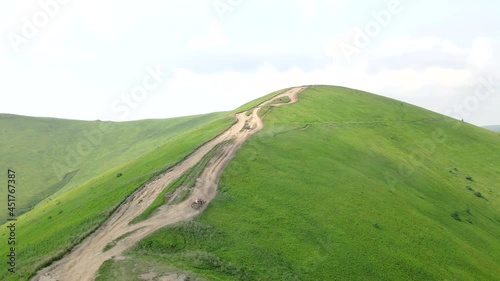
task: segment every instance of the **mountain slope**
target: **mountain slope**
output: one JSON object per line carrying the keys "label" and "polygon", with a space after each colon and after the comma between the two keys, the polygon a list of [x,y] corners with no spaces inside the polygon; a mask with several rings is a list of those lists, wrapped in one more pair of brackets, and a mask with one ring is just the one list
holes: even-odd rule
{"label": "mountain slope", "polygon": [[266,117],[265,128],[246,142],[224,172],[217,196],[204,213],[194,220],[160,230],[137,244],[127,255],[134,258],[109,261],[101,268],[100,280],[112,280],[118,276],[127,280],[136,280],[139,275],[153,272],[158,276],[176,272],[189,276],[218,280],[497,280],[500,275],[500,170],[500,139],[497,134],[397,101],[359,91],[338,87],[314,86],[301,93],[298,103],[272,110]]}
{"label": "mountain slope", "polygon": [[[0,164],[0,169],[4,171],[9,168],[18,172],[21,181],[18,190],[17,210],[19,214],[24,213],[42,200],[47,198],[59,191],[66,191],[95,177],[104,171],[127,162],[179,135],[194,129],[221,116],[221,113],[160,120],[149,120],[119,123],[95,121],[94,122],[18,116],[4,114],[0,115],[0,154],[3,160]],[[5,196],[1,196],[0,205],[6,206]],[[2,211],[0,218],[4,222],[6,214]]]}
{"label": "mountain slope", "polygon": [[[16,225],[16,239],[15,252],[17,256],[16,265],[17,270],[14,275],[6,270],[0,271],[0,280],[26,280],[38,270],[58,259],[94,231],[99,225],[103,223],[116,208],[137,189],[159,174],[170,168],[180,161],[201,145],[219,134],[233,123],[235,119],[227,117],[227,113],[213,119],[207,118],[201,121],[206,123],[198,126],[194,126],[183,134],[177,135],[158,146],[142,154],[131,160],[116,166],[93,170],[97,175],[69,190],[62,191],[45,200],[23,215],[19,216]],[[10,233],[6,223],[0,228],[0,239],[7,241]],[[0,247],[0,255],[5,257],[11,252],[9,247]],[[114,152],[114,148],[109,148],[110,152]],[[16,198],[21,199],[16,191]],[[119,134],[114,136],[119,139]],[[116,144],[121,141],[115,140]],[[18,190],[22,189],[19,184]]]}

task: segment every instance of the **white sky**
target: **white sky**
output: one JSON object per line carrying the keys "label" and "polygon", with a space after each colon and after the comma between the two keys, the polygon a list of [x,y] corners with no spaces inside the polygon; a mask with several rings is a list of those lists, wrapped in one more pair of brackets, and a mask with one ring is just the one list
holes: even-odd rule
{"label": "white sky", "polygon": [[[500,70],[499,66],[500,36],[500,2],[492,0],[395,1],[391,0],[356,1],[338,0],[119,0],[25,0],[21,1],[1,1],[0,6],[0,112],[34,116],[45,116],[89,120],[128,120],[170,117],[231,110],[253,99],[282,88],[307,84],[330,84],[357,88],[408,102],[479,125],[500,124]],[[159,70],[167,75],[152,79],[150,73]],[[368,30],[365,41],[359,39],[359,30]],[[355,52],[347,57],[346,49]]]}

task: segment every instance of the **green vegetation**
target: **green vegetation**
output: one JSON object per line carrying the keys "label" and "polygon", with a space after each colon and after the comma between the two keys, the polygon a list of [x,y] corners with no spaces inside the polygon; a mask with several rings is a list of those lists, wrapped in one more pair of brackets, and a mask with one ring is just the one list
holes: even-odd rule
{"label": "green vegetation", "polygon": [[288,97],[286,96],[284,97],[278,98],[272,101],[271,104],[279,104],[288,103],[292,100]]}
{"label": "green vegetation", "polygon": [[[198,281],[193,274],[185,272],[172,266],[165,266],[165,264],[161,262],[157,262],[154,257],[147,257],[147,256],[140,260],[133,259],[126,259],[121,261],[119,271],[117,271],[116,265],[110,260],[106,261],[99,270],[96,281],[126,281],[149,280],[163,280],[161,279],[148,279],[149,277],[154,278],[161,276],[169,276],[173,278],[165,280],[181,280]],[[113,271],[112,275],[106,274],[111,271]],[[179,277],[184,277],[184,279],[176,279]],[[214,281],[219,279],[210,279]]]}
{"label": "green vegetation", "polygon": [[273,108],[273,106],[271,105],[278,104],[288,103],[292,100],[288,97],[283,97],[275,99],[268,105],[262,106],[258,113],[258,116],[262,118],[263,117],[270,112]]}
{"label": "green vegetation", "polygon": [[[87,182],[105,171],[128,162],[178,136],[225,115],[221,113],[210,114],[161,120],[149,120],[119,123],[96,121],[81,121],[28,117],[0,114],[0,154],[3,158],[0,162],[0,168],[3,172],[9,168],[18,172],[20,178],[18,193],[17,211],[19,215],[28,211],[44,199],[56,197],[55,193],[61,194]],[[6,196],[0,196],[0,206],[6,206]],[[5,221],[6,213],[0,211],[0,220]]]}
{"label": "green vegetation", "polygon": [[[219,278],[217,272],[222,272],[234,276],[239,280],[249,280],[250,276],[237,266],[229,262],[227,262],[210,253],[218,248],[222,248],[226,246],[226,242],[227,236],[214,228],[198,222],[192,221],[187,222],[183,222],[171,227],[172,232],[167,233],[157,232],[150,236],[151,239],[141,241],[137,244],[136,251],[132,252],[129,259],[118,262],[107,261],[100,269],[100,278],[96,280],[117,280],[116,277],[125,272],[128,279],[118,279],[121,280],[139,280],[139,276],[153,271],[159,276],[174,271],[177,271],[188,263],[194,270],[182,270],[187,276],[191,276],[195,281],[200,272],[207,280],[224,280]],[[130,260],[142,266],[134,266],[129,263]],[[134,270],[131,270],[131,265]]]}
{"label": "green vegetation", "polygon": [[215,156],[220,152],[221,147],[227,144],[227,142],[222,143],[218,144],[209,152],[194,166],[187,171],[180,177],[167,186],[144,212],[132,220],[131,223],[134,224],[147,219],[152,216],[157,209],[168,202],[166,198],[167,193],[171,194],[179,188],[186,188],[186,190],[183,190],[179,196],[171,203],[176,204],[182,202],[188,197],[189,193],[188,189],[194,187],[198,178],[203,171],[208,162]]}
{"label": "green vegetation", "polygon": [[288,89],[279,90],[264,96],[258,99],[252,101],[240,107],[233,111],[231,112],[236,113],[247,111],[254,108],[262,103],[267,101],[278,95],[279,95],[285,92],[291,88],[286,88]]}
{"label": "green vegetation", "polygon": [[[19,217],[17,224],[17,239],[19,243],[16,247],[18,258],[17,268],[20,270],[14,275],[10,274],[5,270],[0,272],[0,280],[25,280],[39,269],[58,259],[103,223],[121,202],[147,181],[176,164],[202,144],[219,134],[234,123],[234,118],[219,117],[204,124],[194,127],[184,133],[171,138],[156,148],[145,153],[135,159],[118,166],[101,170],[101,174],[61,194],[52,196],[38,205],[31,211]],[[0,240],[6,240],[8,234],[5,225],[0,230]],[[0,247],[0,256],[7,256],[7,247]],[[114,138],[115,143],[120,143],[120,135],[116,134]],[[117,177],[120,172],[122,176]]]}
{"label": "green vegetation", "polygon": [[[301,93],[299,103],[277,108],[267,115],[264,129],[249,139],[240,149],[223,174],[218,195],[201,215],[191,222],[181,223],[158,231],[137,244],[128,254],[141,268],[155,267],[157,272],[165,272],[171,266],[209,280],[497,280],[500,275],[500,179],[499,139],[497,134],[408,104],[359,91],[338,87],[314,86]],[[125,271],[136,277],[129,269],[130,261],[107,262],[100,270],[100,280],[111,280]],[[478,192],[488,199],[476,198],[471,191]],[[472,184],[471,190],[463,188]],[[467,175],[475,181],[466,180]]]}
{"label": "green vegetation", "polygon": [[166,197],[167,193],[179,186],[183,179],[183,177],[180,177],[177,179],[172,183],[163,189],[158,196],[151,204],[151,205],[146,208],[143,213],[142,213],[131,221],[130,223],[133,224],[137,223],[141,221],[145,220],[153,215],[156,210],[163,205],[168,201]]}
{"label": "green vegetation", "polygon": [[124,239],[128,237],[134,233],[139,229],[132,231],[124,234],[119,237],[113,241],[109,243],[104,247],[103,252],[107,251],[115,246],[119,241]]}
{"label": "green vegetation", "polygon": [[270,105],[266,105],[262,107],[261,107],[259,111],[258,112],[258,116],[262,118],[263,117],[272,110],[273,107]]}
{"label": "green vegetation", "polygon": [[[265,127],[242,146],[223,174],[218,194],[204,212],[193,220],[161,229],[140,242],[126,253],[131,258],[118,261],[109,260],[100,268],[97,280],[140,280],[142,274],[149,274],[155,278],[177,272],[195,281],[198,277],[210,280],[496,280],[500,274],[500,170],[498,134],[397,101],[355,90],[338,87],[314,86],[301,93],[299,103],[276,108],[265,115]],[[108,124],[110,132],[79,166],[55,177],[43,178],[43,171],[38,174],[43,186],[39,194],[27,197],[26,208],[44,196],[51,196],[20,217],[17,223],[17,273],[0,272],[1,280],[26,280],[38,270],[59,258],[103,223],[121,202],[148,180],[173,166],[200,145],[221,132],[235,121],[222,113],[167,124],[166,120],[152,120],[135,123]],[[12,166],[26,180],[36,174],[24,172],[42,167],[47,171],[53,168],[44,157],[65,161],[65,146],[76,147],[80,138],[70,138],[83,130],[92,130],[106,122],[75,122],[63,120],[46,120],[42,118],[14,133],[6,133],[14,128],[1,126],[0,153],[19,155],[18,162],[9,157],[4,163],[19,163]],[[192,186],[205,165],[205,159],[164,191],[143,215],[148,216],[165,201],[165,194],[180,186]],[[39,159],[19,148],[36,142],[35,137],[48,135],[51,129],[59,128],[54,137],[40,138],[39,147],[55,147],[50,151],[33,149]],[[235,110],[242,113],[283,92],[278,91]],[[6,241],[8,234],[4,224],[0,230],[0,240]],[[7,247],[0,247],[0,256],[7,256]],[[17,136],[8,143],[4,139],[11,134]],[[8,115],[0,117],[0,124],[6,118],[15,118]],[[104,250],[114,247],[112,242]]]}

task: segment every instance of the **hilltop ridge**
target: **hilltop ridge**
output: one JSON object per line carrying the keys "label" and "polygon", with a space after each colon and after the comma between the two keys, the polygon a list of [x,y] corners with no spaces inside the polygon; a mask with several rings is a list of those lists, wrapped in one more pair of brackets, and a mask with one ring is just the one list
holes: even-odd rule
{"label": "hilltop ridge", "polygon": [[169,273],[168,266],[175,266],[176,270],[194,278],[234,280],[495,280],[500,274],[500,218],[499,213],[500,183],[500,139],[497,134],[403,102],[348,88],[328,86],[312,86],[299,94],[299,101],[291,105],[274,109],[264,117],[265,128],[245,143],[223,173],[218,193],[204,213],[191,222],[182,223],[160,230],[138,243],[126,256],[134,258],[107,262],[101,269],[101,280],[107,280],[121,272],[135,276],[148,273],[140,269],[154,266],[157,277]]}
{"label": "hilltop ridge", "polygon": [[[442,280],[493,280],[500,275],[500,194],[500,141],[498,134],[406,103],[361,91],[342,87],[310,85],[296,97],[273,99],[291,89],[281,90],[251,102],[230,113],[221,114],[126,163],[101,172],[100,176],[44,202],[19,218],[19,241],[31,241],[19,244],[20,267],[24,271],[8,280],[23,280],[62,257],[75,246],[92,238],[93,233],[106,236],[106,227],[122,227],[133,230],[108,243],[89,248],[89,255],[119,255],[104,261],[95,280],[137,280],[147,275],[158,279],[180,276],[194,280]],[[253,128],[252,122],[242,123],[246,118],[263,119],[262,128],[243,142],[226,167],[219,162],[224,153],[217,150],[202,149],[210,158],[200,160],[199,174],[182,177],[200,187],[207,182],[195,180],[211,167],[223,168],[215,197],[194,217],[151,232],[152,222],[168,223],[168,210],[190,209],[190,195],[183,195],[183,185],[163,183],[158,176],[173,169],[215,139],[223,137],[229,126],[238,134]],[[157,220],[138,221],[136,232],[120,220],[119,213],[127,209],[145,208],[151,202],[154,209],[149,217],[163,216]],[[78,268],[70,265],[69,270],[47,275],[54,280]],[[177,187],[179,200],[169,200]],[[155,186],[155,192],[145,192],[149,184]],[[234,127],[235,112],[239,123],[241,130]],[[136,245],[122,253],[114,252],[132,245]],[[0,238],[7,234],[2,228]],[[276,108],[273,104],[288,104]],[[163,186],[165,191],[156,196]]]}

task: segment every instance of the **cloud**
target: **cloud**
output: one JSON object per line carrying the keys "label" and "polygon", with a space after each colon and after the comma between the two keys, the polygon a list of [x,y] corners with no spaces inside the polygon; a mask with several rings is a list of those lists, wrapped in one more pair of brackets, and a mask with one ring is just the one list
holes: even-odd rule
{"label": "cloud", "polygon": [[467,58],[469,63],[474,66],[480,68],[488,68],[498,63],[496,54],[500,49],[496,40],[489,38],[482,37],[474,39],[472,47],[469,51]]}
{"label": "cloud", "polygon": [[293,0],[294,4],[298,6],[299,9],[306,18],[311,18],[318,14],[318,1],[314,0]]}
{"label": "cloud", "polygon": [[[410,59],[406,66],[383,65],[371,71],[373,60],[377,63],[383,62],[370,57],[370,59],[356,61],[350,64],[332,62],[306,71],[300,66],[291,66],[285,69],[269,62],[262,63],[252,71],[243,72],[224,70],[211,73],[199,73],[189,69],[178,69],[169,84],[171,85],[167,92],[180,93],[186,97],[186,102],[197,97],[196,93],[203,93],[203,100],[199,103],[199,108],[192,108],[194,114],[198,109],[202,112],[217,110],[230,110],[248,101],[278,89],[294,86],[314,84],[336,85],[359,89],[406,101],[445,114],[454,104],[463,102],[464,96],[471,94],[480,82],[480,78],[483,73],[466,64],[459,64],[460,67],[435,64],[430,64],[423,67],[414,67],[416,62]],[[454,59],[461,58],[456,54],[468,55],[478,48],[460,48],[446,41],[422,39],[412,42],[430,42],[430,46],[421,44],[408,49],[409,55],[417,53],[428,53],[429,48],[437,47],[441,50],[440,54],[445,54]],[[488,110],[489,114],[476,112],[472,114],[468,121],[478,124],[492,123],[483,116],[500,118],[497,113],[486,104],[479,111]],[[407,42],[398,42],[394,46],[413,46]],[[165,95],[165,100],[155,104],[167,104],[167,99]],[[401,50],[395,54],[400,54],[406,50]],[[220,104],[221,99],[226,102]],[[381,57],[390,55],[386,53]],[[177,109],[172,108],[172,113]]]}
{"label": "cloud", "polygon": [[120,8],[119,2],[92,0],[87,0],[82,2],[78,1],[75,2],[75,12],[78,16],[80,20],[80,28],[86,33],[97,37],[102,40],[110,40],[116,36],[120,28],[114,24],[114,18],[116,10]]}
{"label": "cloud", "polygon": [[[126,1],[102,3],[96,0],[80,1],[73,0],[15,57],[5,35],[0,42],[0,73],[6,77],[2,90],[19,98],[20,104],[32,95],[69,96],[81,96],[98,103],[124,90],[145,65],[160,63],[166,67],[178,68],[164,91],[152,95],[151,110],[137,111],[131,118],[157,118],[218,110],[228,110],[275,90],[295,85],[312,84],[330,84],[357,88],[416,103],[421,106],[438,110],[436,99],[444,106],[462,98],[475,88],[481,76],[499,72],[498,41],[485,37],[473,38],[479,34],[499,39],[492,25],[485,24],[486,16],[495,23],[495,14],[489,12],[466,26],[462,26],[450,20],[460,14],[444,15],[438,10],[426,11],[426,24],[416,19],[422,17],[418,9],[411,9],[402,17],[354,55],[352,63],[348,63],[338,45],[343,42],[353,42],[354,29],[347,29],[361,23],[363,29],[370,19],[370,6],[378,9],[386,6],[387,0],[361,7],[344,0],[320,1],[293,0],[289,3],[283,0],[274,0],[257,5],[249,3],[241,6],[236,16],[222,24],[213,18],[214,12],[210,1],[201,6],[195,1],[149,1],[139,4]],[[7,1],[0,10],[0,30],[18,32],[22,29],[21,17],[30,17],[40,9],[37,1]],[[66,116],[70,113],[75,118],[96,119],[83,109],[68,106],[68,112],[58,113],[58,106],[48,104],[42,108],[51,116]],[[327,42],[323,34],[338,34]],[[494,109],[490,109],[489,116],[499,116]],[[466,4],[461,4],[461,11],[468,11]],[[300,39],[294,35],[307,30]],[[415,38],[407,38],[411,32]],[[11,106],[3,110],[14,110]]]}
{"label": "cloud", "polygon": [[[248,101],[279,89],[294,86],[314,84],[336,85],[360,89],[405,101],[445,114],[455,104],[463,102],[464,96],[470,95],[480,82],[481,75],[486,74],[466,61],[464,57],[477,58],[471,62],[485,62],[475,56],[493,48],[493,52],[498,51],[492,41],[484,38],[479,38],[470,46],[461,48],[449,41],[436,38],[424,38],[392,40],[368,50],[363,58],[350,63],[330,61],[321,66],[305,70],[300,63],[284,68],[274,63],[264,61],[251,70],[239,71],[220,69],[214,72],[197,72],[187,68],[177,69],[169,82],[164,95],[157,95],[152,107],[159,106],[155,110],[159,117],[167,112],[173,116],[178,112],[180,114],[178,103],[188,103],[192,100],[198,100],[190,109],[192,114],[202,112],[230,110]],[[478,124],[495,123],[485,118],[500,118],[494,108],[485,102],[479,111],[473,113],[467,121]],[[164,108],[171,98],[169,93],[175,93],[182,98]],[[390,63],[394,60],[403,60],[401,64]],[[420,63],[425,56],[429,57],[425,64]]]}
{"label": "cloud", "polygon": [[[491,59],[494,53],[500,51],[494,40],[486,38],[476,38],[470,47],[459,47],[449,40],[431,37],[421,37],[408,39],[403,38],[386,40],[374,47],[363,50],[361,55],[351,63],[347,63],[345,59],[338,64],[338,60],[330,63],[335,72],[340,71],[339,67],[347,70],[348,75],[355,75],[358,79],[350,79],[346,74],[341,74],[341,83],[346,83],[351,87],[359,87],[363,89],[384,93],[396,98],[403,98],[415,95],[419,92],[423,95],[429,94],[429,90],[437,96],[447,96],[453,98],[453,92],[457,93],[455,97],[467,87],[472,87],[478,83],[478,77],[484,75],[484,71],[476,66],[491,65]],[[326,45],[325,50],[331,49],[331,44],[339,41],[337,36]],[[356,80],[364,82],[359,84]]]}
{"label": "cloud", "polygon": [[418,52],[429,51],[437,51],[451,55],[463,55],[467,52],[465,50],[461,49],[455,45],[450,41],[445,39],[429,37],[419,37],[421,38],[397,39],[391,39],[382,41],[376,48],[375,52],[379,55],[384,56],[392,56],[404,54],[409,54]]}
{"label": "cloud", "polygon": [[219,21],[213,21],[207,28],[205,34],[194,38],[191,41],[188,45],[188,50],[196,50],[211,49],[224,46],[228,43],[228,39],[224,33],[223,29]]}

